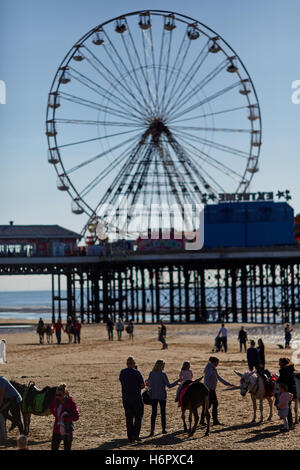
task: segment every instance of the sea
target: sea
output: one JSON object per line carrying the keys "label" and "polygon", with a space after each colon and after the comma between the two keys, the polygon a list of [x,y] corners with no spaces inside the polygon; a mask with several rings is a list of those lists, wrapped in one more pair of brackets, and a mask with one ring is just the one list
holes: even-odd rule
{"label": "sea", "polygon": [[39,290],[35,291],[0,291],[0,318],[9,318],[21,320],[32,320],[37,322],[41,316],[44,320],[51,320],[52,306],[52,294],[50,290]]}
{"label": "sea", "polygon": [[[45,322],[51,322],[52,316],[52,294],[51,290],[38,290],[34,291],[0,291],[0,333],[9,328],[10,332],[16,332],[22,329],[32,328],[32,325],[24,325],[24,321],[32,320],[32,324],[36,325],[41,316]],[[264,325],[245,325],[249,340],[252,336],[255,340],[262,336],[267,341],[277,344],[284,344],[284,325],[280,324],[266,324]],[[292,341],[291,345],[294,350],[300,348],[300,324],[293,325]],[[1,326],[1,319],[11,319],[18,320],[8,327],[3,322]],[[200,335],[207,334],[204,330],[196,329],[188,334],[195,335]],[[66,315],[66,311],[62,303],[62,316],[64,321]],[[230,333],[230,322],[228,326],[229,337],[235,335],[237,331]],[[66,297],[66,291],[61,290],[62,297]],[[220,324],[216,324],[216,333],[219,328]],[[213,327],[211,318],[209,330]],[[145,319],[151,322],[151,317]],[[177,334],[184,334],[179,332]]]}

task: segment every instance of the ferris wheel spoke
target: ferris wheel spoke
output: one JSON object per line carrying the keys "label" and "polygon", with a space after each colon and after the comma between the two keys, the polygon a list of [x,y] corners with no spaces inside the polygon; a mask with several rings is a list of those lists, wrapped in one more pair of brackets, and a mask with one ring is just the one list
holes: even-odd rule
{"label": "ferris wheel spoke", "polygon": [[[220,191],[224,193],[226,193],[226,191],[224,187],[210,174],[203,168],[203,165],[201,168],[201,173],[203,173],[206,177],[207,179],[211,181],[214,186],[214,190],[216,191]],[[191,159],[195,165],[198,165],[198,162],[194,160],[193,156],[193,153],[190,149],[189,154]],[[197,156],[195,153],[194,155]],[[223,178],[222,179],[223,181]],[[215,192],[214,193],[215,195]]]}
{"label": "ferris wheel spoke", "polygon": [[168,40],[167,53],[167,59],[165,72],[164,83],[162,94],[162,100],[161,98],[160,108],[162,114],[164,109],[164,104],[167,87],[168,83],[169,69],[170,57],[172,46],[173,31],[170,31],[170,33],[168,36],[169,42]]}
{"label": "ferris wheel spoke", "polygon": [[98,137],[84,140],[69,143],[67,144],[59,145],[55,148],[59,149],[72,146],[81,144],[88,143],[95,141],[103,140],[109,138],[127,134],[130,133],[135,132],[135,130],[129,130],[131,131],[127,131],[119,133],[108,135]]}
{"label": "ferris wheel spoke", "polygon": [[61,91],[60,95],[64,100],[72,102],[87,107],[98,110],[99,111],[104,111],[104,112],[113,116],[117,116],[118,118],[122,118],[128,121],[129,117],[131,122],[135,122],[139,124],[141,123],[141,119],[136,119],[129,114],[127,113],[120,113],[119,110],[115,110],[115,109],[108,106],[105,106],[95,102],[79,97],[62,92]]}
{"label": "ferris wheel spoke", "polygon": [[[132,170],[136,164],[139,157],[139,152],[143,147],[145,143],[145,135],[143,135],[134,149],[130,153],[129,157],[125,162],[118,173],[109,188],[115,188],[115,190],[113,191],[108,190],[103,196],[97,206],[96,211],[109,199],[109,202],[113,207],[116,202],[117,198],[121,198],[121,189],[125,185],[128,178],[128,171]],[[119,201],[120,203],[123,201]]]}
{"label": "ferris wheel spoke", "polygon": [[[169,114],[179,109],[190,101],[190,99],[194,97],[198,93],[221,73],[225,68],[227,64],[225,60],[222,62],[212,70],[195,86],[184,95],[181,94],[181,99],[178,98],[174,105],[168,110]],[[240,81],[237,83],[240,84]]]}
{"label": "ferris wheel spoke", "polygon": [[250,154],[246,152],[226,145],[209,140],[202,137],[197,137],[193,135],[183,131],[177,131],[177,135],[182,137],[186,137],[198,143],[206,144],[209,147],[215,148],[215,149],[224,151],[228,153],[233,154],[248,160]]}
{"label": "ferris wheel spoke", "polygon": [[54,120],[58,123],[72,124],[97,125],[95,126],[102,125],[108,126],[125,127],[133,127],[136,129],[145,127],[145,125],[141,124],[139,125],[135,123],[126,122],[110,121],[97,121],[89,120],[71,119],[61,118],[57,118]]}
{"label": "ferris wheel spoke", "polygon": [[128,139],[123,142],[118,144],[111,148],[101,153],[96,155],[81,163],[69,169],[69,170],[65,173],[70,174],[79,169],[80,169],[93,162],[122,147],[128,143],[136,140],[136,136],[129,139]]}
{"label": "ferris wheel spoke", "polygon": [[[184,76],[178,84],[176,88],[177,83],[177,79],[176,81],[173,87],[169,97],[169,101],[166,108],[166,113],[168,113],[168,109],[173,107],[175,103],[179,100],[184,93],[195,76],[199,71],[206,59],[209,53],[208,48],[209,39],[204,45],[200,52],[188,71],[184,73]],[[178,70],[177,78],[178,79],[179,75],[179,71],[182,70],[183,64],[186,58],[187,54],[183,57],[183,61]],[[189,45],[191,42],[189,40]],[[199,59],[200,63],[198,64]],[[188,78],[188,80],[185,79]]]}
{"label": "ferris wheel spoke", "polygon": [[[102,97],[102,98],[107,100],[109,98],[112,103],[118,107],[122,111],[126,114],[134,116],[137,119],[143,119],[143,114],[133,106],[128,104],[127,102],[120,98],[115,96],[112,92],[104,88],[97,83],[87,77],[73,68],[69,68],[79,76],[71,74],[74,79],[90,89]],[[128,108],[132,108],[134,112],[130,114]],[[123,103],[123,107],[121,104],[119,103]]]}
{"label": "ferris wheel spoke", "polygon": [[172,119],[168,120],[169,123],[177,124],[177,123],[189,121],[193,120],[197,120],[199,119],[217,115],[228,113],[236,111],[244,110],[248,109],[248,106],[246,104],[245,106],[241,106],[229,109],[224,109],[226,110],[212,112],[210,113],[206,113],[201,115],[197,115],[192,117],[176,120],[175,121]]}
{"label": "ferris wheel spoke", "polygon": [[[126,78],[121,76],[121,79],[118,79],[114,73],[106,66],[100,61],[98,57],[94,55],[92,51],[88,47],[84,47],[89,53],[94,61],[95,61],[99,64],[101,68],[94,64],[92,60],[87,57],[86,58],[90,64],[106,81],[110,85],[113,90],[119,94],[117,98],[126,105],[130,107],[142,115],[141,104],[134,95],[133,90],[128,89],[126,85],[127,85]],[[129,97],[133,98],[137,105],[138,105],[139,109],[132,105]],[[119,84],[123,91],[123,92],[115,86],[115,81]],[[107,92],[113,96],[116,96],[112,92],[107,90]],[[124,101],[127,93],[129,95],[128,100]],[[108,77],[102,72],[106,70]],[[144,112],[147,110],[144,108]]]}
{"label": "ferris wheel spoke", "polygon": [[[157,80],[155,66],[155,60],[152,39],[153,41],[152,34],[152,28],[149,30],[141,30],[143,49],[145,68],[145,74],[147,78],[147,83],[149,84],[150,92],[154,99],[155,107],[155,112],[157,112],[156,103],[157,103],[156,86]],[[151,62],[152,58],[152,67],[150,66]],[[152,79],[150,78],[152,74]],[[149,61],[150,58],[150,63]]]}
{"label": "ferris wheel spoke", "polygon": [[195,131],[212,131],[230,133],[238,132],[241,133],[247,133],[251,134],[251,130],[250,129],[228,128],[205,127],[184,126],[169,126],[170,129],[179,130],[181,129]]}
{"label": "ferris wheel spoke", "polygon": [[85,197],[88,194],[98,185],[111,173],[112,173],[117,166],[125,159],[129,157],[130,157],[131,152],[131,148],[130,146],[130,150],[126,152],[126,151],[121,153],[114,161],[113,163],[109,163],[109,165],[104,169],[102,169],[100,173],[90,182],[82,189],[81,194],[80,192],[81,197]]}
{"label": "ferris wheel spoke", "polygon": [[[207,182],[197,167],[194,166],[191,161],[188,154],[178,141],[173,134],[169,131],[167,136],[170,144],[176,154],[180,157],[180,161],[186,170],[188,171],[190,180],[193,184],[194,188],[198,186],[197,182],[194,178],[194,175],[196,175],[202,183],[205,188],[214,191]],[[200,195],[202,195],[200,190],[199,189]],[[194,195],[194,191],[192,194]]]}
{"label": "ferris wheel spoke", "polygon": [[[110,52],[104,42],[103,46],[105,51],[110,60],[114,63],[117,71],[120,71],[117,65],[113,59],[113,52],[119,60],[119,62],[123,69],[125,74],[132,79],[133,83],[133,90],[137,90],[144,103],[144,109],[147,114],[148,104],[142,91],[141,87],[137,78],[135,70],[129,70],[125,62],[122,58],[118,50],[113,43],[110,38],[108,34],[103,29],[106,38],[111,49]],[[142,106],[138,98],[136,98],[138,103]],[[130,63],[132,65],[131,60]],[[124,74],[123,77],[124,80]],[[130,85],[129,86],[130,89]]]}
{"label": "ferris wheel spoke", "polygon": [[[182,139],[189,148],[191,152],[192,152],[199,158],[223,173],[233,178],[237,181],[241,181],[242,178],[243,180],[243,175],[240,174],[233,169],[229,167],[215,158],[198,148],[194,146],[187,140],[183,138]],[[234,178],[234,175],[239,178]]]}
{"label": "ferris wheel spoke", "polygon": [[[134,54],[137,60],[144,79],[148,93],[148,95],[152,104],[151,106],[152,108],[152,112],[155,112],[155,101],[153,96],[153,92],[150,88],[150,86],[146,76],[142,62],[137,50],[134,39],[133,39],[131,31],[129,27],[129,25],[127,25],[128,29],[128,33],[134,52]],[[123,41],[125,41],[123,37],[122,35]],[[149,107],[150,103],[148,103]]]}
{"label": "ferris wheel spoke", "polygon": [[153,70],[155,89],[155,105],[157,111],[158,109],[157,105],[158,101],[158,73],[156,70],[156,63],[155,56],[154,43],[152,31],[152,27],[150,30],[150,37],[151,49],[151,53],[153,66]]}
{"label": "ferris wheel spoke", "polygon": [[173,115],[173,120],[178,118],[193,111],[199,107],[203,106],[203,105],[215,100],[216,99],[231,91],[236,88],[239,84],[239,82],[237,82],[224,88],[198,102],[188,108],[183,109],[182,111],[177,114]]}
{"label": "ferris wheel spoke", "polygon": [[[175,65],[176,65],[183,62],[188,52],[190,46],[190,42],[187,37],[186,32],[185,30],[182,37],[182,38],[180,42],[174,62]],[[177,70],[175,66],[174,66],[171,70],[168,88],[172,90],[176,84],[172,85],[172,80],[174,76],[175,71]],[[162,60],[164,56],[163,55],[162,53],[163,49],[164,44],[165,46],[164,35],[162,38],[161,47],[161,51],[159,68],[162,69],[163,64],[164,60]],[[177,72],[179,75],[181,67],[178,67],[179,70]],[[175,83],[176,83],[177,77],[176,75],[175,79]],[[161,114],[163,111],[161,108],[160,110]],[[164,34],[165,30],[163,27],[163,32]]]}

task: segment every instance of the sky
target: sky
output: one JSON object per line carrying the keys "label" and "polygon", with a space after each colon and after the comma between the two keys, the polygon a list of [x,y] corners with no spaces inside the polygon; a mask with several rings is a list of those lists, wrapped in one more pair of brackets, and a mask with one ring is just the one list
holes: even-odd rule
{"label": "sky", "polygon": [[[238,0],[190,1],[168,0],[147,2],[143,0],[112,1],[87,0],[0,0],[0,80],[6,84],[6,104],[0,104],[0,144],[1,172],[0,197],[1,203],[0,224],[7,224],[11,219],[16,224],[57,224],[80,233],[86,217],[73,214],[70,209],[71,203],[69,195],[56,189],[56,173],[47,161],[47,142],[45,134],[45,118],[48,93],[55,73],[62,59],[77,40],[96,25],[121,14],[144,9],[160,9],[174,11],[195,18],[220,34],[240,56],[250,74],[258,95],[262,116],[263,143],[261,149],[260,170],[255,176],[251,185],[251,191],[273,191],[289,189],[292,196],[291,204],[296,213],[300,212],[300,160],[299,156],[300,140],[300,104],[292,103],[292,83],[300,78],[300,32],[299,28],[300,4],[298,0],[254,0],[245,3]],[[15,289],[44,289],[50,287],[50,279],[22,278],[0,278],[0,290]]]}

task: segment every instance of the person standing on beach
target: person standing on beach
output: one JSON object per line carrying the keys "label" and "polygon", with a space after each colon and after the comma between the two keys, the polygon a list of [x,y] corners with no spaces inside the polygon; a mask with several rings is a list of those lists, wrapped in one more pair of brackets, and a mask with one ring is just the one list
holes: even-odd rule
{"label": "person standing on beach", "polygon": [[107,319],[107,324],[108,338],[109,340],[113,340],[113,334],[114,324],[113,320],[109,317]]}
{"label": "person standing on beach", "polygon": [[134,325],[132,320],[130,320],[126,328],[126,331],[129,335],[129,340],[130,338],[133,342],[133,335],[134,329]]}
{"label": "person standing on beach", "polygon": [[76,345],[76,341],[79,345],[80,341],[80,335],[82,326],[80,321],[75,317],[74,322],[73,320],[74,337],[74,342]]}
{"label": "person standing on beach", "polygon": [[[210,356],[209,361],[204,370],[204,383],[209,391],[209,407],[212,406],[213,425],[221,425],[218,419],[218,402],[216,393],[216,389],[218,380],[223,384],[227,386],[234,386],[226,381],[219,375],[217,371],[217,367],[219,364],[219,359],[216,357]],[[201,424],[204,424],[204,414],[202,410],[201,420]]]}
{"label": "person standing on beach", "polygon": [[291,325],[287,324],[284,330],[285,336],[285,347],[286,349],[290,349],[290,342],[292,337],[291,332],[294,330],[289,326]]}
{"label": "person standing on beach", "polygon": [[254,367],[258,372],[260,368],[260,363],[259,356],[257,348],[255,348],[255,342],[256,341],[252,340],[250,342],[250,348],[248,348],[247,352],[247,356],[248,366],[250,371],[253,371]]}
{"label": "person standing on beach", "polygon": [[121,341],[122,337],[122,333],[124,329],[124,325],[122,320],[119,316],[118,322],[116,324],[116,328],[118,340]]}
{"label": "person standing on beach", "polygon": [[122,398],[123,406],[125,411],[127,434],[129,442],[132,443],[135,441],[141,441],[140,436],[139,438],[144,410],[144,406],[141,394],[141,391],[145,386],[144,380],[141,374],[137,369],[135,361],[133,357],[128,357],[127,362],[127,368],[121,370],[119,378],[122,388]]}
{"label": "person standing on beach", "polygon": [[259,362],[261,370],[264,371],[265,369],[265,349],[264,344],[261,338],[258,341],[258,345],[257,349],[258,353]]}
{"label": "person standing on beach", "polygon": [[246,353],[247,348],[247,344],[246,346],[247,340],[247,332],[245,331],[243,326],[242,326],[240,331],[239,332],[238,339],[240,343],[240,352],[242,352],[242,348],[244,345],[244,350]]}
{"label": "person standing on beach", "polygon": [[168,347],[167,343],[166,342],[166,336],[167,332],[166,327],[162,319],[160,323],[161,325],[159,329],[159,335],[158,340],[162,342],[162,348],[160,349],[167,349]]}
{"label": "person standing on beach", "polygon": [[166,387],[171,388],[177,386],[179,382],[183,382],[181,378],[177,379],[174,383],[170,383],[166,373],[163,371],[166,363],[162,360],[157,360],[145,384],[149,387],[149,391],[152,402],[151,427],[150,437],[152,437],[154,434],[158,403],[159,403],[160,407],[161,415],[162,433],[165,434],[167,433],[166,426],[166,402],[167,398]]}
{"label": "person standing on beach", "polygon": [[45,326],[44,322],[42,318],[40,318],[37,326],[37,330],[36,330],[39,335],[39,344],[43,344],[44,342]]}
{"label": "person standing on beach", "polygon": [[227,329],[224,324],[225,323],[222,323],[222,327],[220,328],[218,336],[220,337],[221,341],[222,344],[225,352],[227,352]]}
{"label": "person standing on beach", "polygon": [[60,318],[58,318],[57,322],[54,323],[54,328],[57,340],[57,344],[61,344],[61,337],[62,329],[64,332],[64,328]]}
{"label": "person standing on beach", "polygon": [[65,384],[60,384],[56,390],[55,399],[50,403],[49,408],[55,418],[52,437],[51,450],[55,451],[59,450],[60,442],[63,441],[64,445],[64,450],[71,450],[73,438],[73,431],[74,429],[73,422],[79,420],[79,415],[76,403],[75,402],[68,392]]}

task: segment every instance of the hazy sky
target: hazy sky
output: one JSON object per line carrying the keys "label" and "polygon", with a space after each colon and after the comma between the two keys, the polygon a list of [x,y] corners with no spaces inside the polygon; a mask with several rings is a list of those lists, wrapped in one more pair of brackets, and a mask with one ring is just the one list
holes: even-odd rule
{"label": "hazy sky", "polygon": [[[170,10],[190,16],[207,25],[220,34],[236,51],[242,59],[252,78],[259,98],[262,113],[263,143],[261,151],[260,172],[254,177],[251,190],[265,190],[290,189],[292,196],[291,204],[296,213],[300,212],[300,187],[299,183],[300,167],[299,151],[300,145],[300,106],[292,103],[292,82],[300,79],[300,32],[299,28],[300,4],[298,0],[254,0],[245,3],[239,0],[189,1],[170,0],[146,2],[142,0],[119,1],[81,0],[0,0],[0,80],[5,81],[7,91],[6,104],[0,104],[0,121],[1,178],[0,193],[1,201],[0,224],[7,224],[10,219],[17,224],[58,224],[75,231],[80,231],[86,218],[72,214],[69,195],[56,190],[56,174],[47,161],[47,143],[45,133],[45,117],[48,92],[57,67],[72,45],[84,34],[96,25],[120,14],[148,8]],[[49,279],[30,279],[0,278],[0,290],[11,288],[25,289],[46,288],[50,286]]]}

